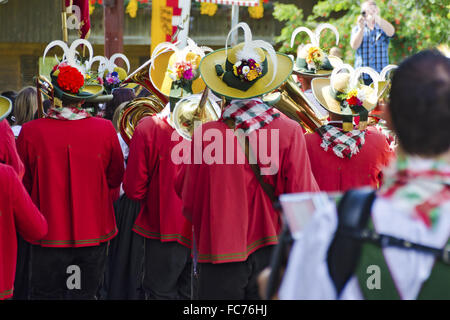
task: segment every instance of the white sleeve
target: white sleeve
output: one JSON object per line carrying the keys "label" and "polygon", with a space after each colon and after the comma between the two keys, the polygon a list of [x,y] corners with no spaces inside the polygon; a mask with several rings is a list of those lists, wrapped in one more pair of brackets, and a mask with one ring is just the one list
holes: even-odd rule
{"label": "white sleeve", "polygon": [[334,285],[329,275],[327,261],[327,252],[337,227],[337,211],[334,204],[322,209],[320,212],[316,212],[314,216],[306,226],[299,239],[295,241],[288,261],[288,265],[279,292],[279,298],[283,300],[301,300],[316,299],[321,300],[332,299],[336,299],[336,293]]}

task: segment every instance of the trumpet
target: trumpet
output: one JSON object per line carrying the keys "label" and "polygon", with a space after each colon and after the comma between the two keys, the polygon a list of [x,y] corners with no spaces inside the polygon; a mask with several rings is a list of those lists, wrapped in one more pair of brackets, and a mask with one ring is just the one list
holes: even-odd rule
{"label": "trumpet", "polygon": [[293,120],[297,122],[309,133],[311,133],[326,123],[328,116],[327,112],[324,109],[323,111],[300,89],[291,75],[284,84],[278,89],[280,91],[273,92],[265,96],[263,100],[268,103]]}
{"label": "trumpet", "polygon": [[147,97],[141,98],[137,98],[129,102],[121,112],[119,119],[119,127],[120,133],[125,142],[129,145],[135,129],[140,120],[145,117],[150,116],[156,114],[160,112],[164,109],[165,105],[158,97],[152,95]]}
{"label": "trumpet", "polygon": [[43,107],[42,94],[46,96],[52,103],[54,106],[54,89],[52,83],[45,77],[41,75],[39,75],[36,79],[37,100],[38,112],[38,118],[42,118],[46,116],[45,115]]}

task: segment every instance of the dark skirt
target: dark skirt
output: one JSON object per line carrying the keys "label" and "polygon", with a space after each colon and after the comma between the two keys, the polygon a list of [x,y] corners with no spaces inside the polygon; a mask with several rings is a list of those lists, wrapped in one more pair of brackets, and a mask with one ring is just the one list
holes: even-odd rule
{"label": "dark skirt", "polygon": [[30,276],[31,250],[31,244],[26,241],[17,233],[17,260],[15,278],[14,287],[13,300],[28,300]]}
{"label": "dark skirt", "polygon": [[119,231],[117,236],[111,240],[108,255],[108,261],[105,276],[105,281],[102,294],[102,299],[127,300],[145,299],[145,295],[142,286],[144,255],[144,238],[132,231],[134,223],[138,216],[140,209],[140,203],[129,199],[124,193],[114,205],[117,226]]}

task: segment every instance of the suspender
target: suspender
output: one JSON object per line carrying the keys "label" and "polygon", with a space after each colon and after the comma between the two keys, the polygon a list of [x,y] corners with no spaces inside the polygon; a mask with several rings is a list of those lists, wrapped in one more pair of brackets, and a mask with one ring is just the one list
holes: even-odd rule
{"label": "suspender", "polygon": [[[273,206],[277,200],[277,198],[275,195],[275,190],[273,186],[265,182],[262,177],[260,168],[256,161],[250,161],[256,159],[251,148],[249,141],[248,136],[244,135],[244,137],[236,135],[236,136],[240,143],[245,153],[245,156],[260,185],[264,191],[271,201]],[[235,122],[230,118],[228,118],[223,121],[230,129],[235,130]]]}
{"label": "suspender", "polygon": [[[370,217],[371,207],[375,198],[374,190],[349,190],[344,196],[338,206],[338,216],[339,220],[337,231],[328,252],[328,266],[330,275],[334,283],[338,296],[340,295],[350,277],[355,274],[359,281],[362,293],[366,299],[397,299],[401,298],[381,250],[386,247],[397,247],[407,250],[415,250],[430,254],[437,259],[429,278],[425,281],[417,299],[450,299],[450,292],[443,283],[450,283],[450,271],[448,267],[450,263],[450,241],[444,249],[425,246],[387,235],[379,234],[374,230]],[[367,274],[367,266],[376,265],[380,268],[381,284],[381,289],[370,289],[366,282],[371,274]]]}

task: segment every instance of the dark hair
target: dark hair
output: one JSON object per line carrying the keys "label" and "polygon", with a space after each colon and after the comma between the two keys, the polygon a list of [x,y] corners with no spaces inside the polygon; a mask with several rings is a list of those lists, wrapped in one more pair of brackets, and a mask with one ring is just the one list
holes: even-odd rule
{"label": "dark hair", "polygon": [[424,156],[436,156],[449,150],[450,144],[450,60],[436,50],[426,50],[412,56],[403,61],[394,73],[390,95],[389,109],[393,125],[401,146],[408,154]]}
{"label": "dark hair", "polygon": [[105,110],[105,114],[104,118],[108,119],[112,121],[114,113],[117,107],[124,102],[130,101],[134,99],[135,99],[135,94],[133,89],[127,88],[121,88],[113,90],[112,95],[113,93],[113,99],[107,102],[106,105]]}

